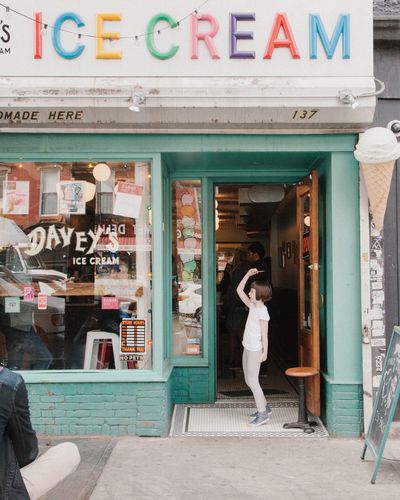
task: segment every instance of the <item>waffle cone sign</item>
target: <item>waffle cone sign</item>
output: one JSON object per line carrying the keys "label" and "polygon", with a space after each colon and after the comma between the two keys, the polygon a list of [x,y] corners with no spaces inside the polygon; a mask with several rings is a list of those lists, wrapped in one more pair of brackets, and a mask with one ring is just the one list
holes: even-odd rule
{"label": "waffle cone sign", "polygon": [[394,160],[379,164],[361,163],[371,209],[372,215],[376,228],[380,231],[382,230],[392,176],[395,162]]}

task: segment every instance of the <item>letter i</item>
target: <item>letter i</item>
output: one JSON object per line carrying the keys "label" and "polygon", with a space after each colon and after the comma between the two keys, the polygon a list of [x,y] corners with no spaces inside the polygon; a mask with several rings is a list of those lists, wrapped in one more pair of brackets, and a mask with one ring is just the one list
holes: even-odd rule
{"label": "letter i", "polygon": [[34,54],[34,58],[37,59],[41,59],[42,57],[42,34],[41,32],[43,24],[42,23],[42,12],[36,12],[34,15],[35,23],[34,28],[35,26],[35,37]]}

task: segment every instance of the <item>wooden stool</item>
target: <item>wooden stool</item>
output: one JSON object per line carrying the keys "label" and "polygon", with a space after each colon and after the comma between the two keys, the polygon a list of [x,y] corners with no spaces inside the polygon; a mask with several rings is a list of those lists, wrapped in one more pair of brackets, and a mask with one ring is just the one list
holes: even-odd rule
{"label": "wooden stool", "polygon": [[308,420],[306,404],[305,387],[304,379],[307,377],[311,377],[316,375],[320,372],[318,370],[312,367],[293,367],[286,370],[285,374],[290,377],[294,377],[298,378],[299,393],[299,397],[298,418],[297,422],[290,423],[286,423],[282,426],[286,429],[295,428],[303,429],[304,433],[313,433],[314,431],[313,427],[319,425],[315,422],[309,422]]}

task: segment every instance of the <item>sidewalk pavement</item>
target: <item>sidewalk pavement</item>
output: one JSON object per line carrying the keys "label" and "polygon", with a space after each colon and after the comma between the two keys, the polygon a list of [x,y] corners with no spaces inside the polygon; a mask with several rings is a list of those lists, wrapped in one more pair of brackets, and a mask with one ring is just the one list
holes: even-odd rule
{"label": "sidewalk pavement", "polygon": [[[79,447],[83,460],[77,471],[46,496],[42,500],[115,500],[119,499],[158,500],[214,500],[226,497],[230,499],[306,500],[359,500],[392,500],[399,498],[400,484],[400,439],[388,439],[384,454],[389,460],[382,460],[375,485],[370,483],[375,464],[368,450],[365,462],[359,458],[364,444],[362,439],[309,438],[300,439],[284,438],[148,438],[134,437],[112,438],[71,438]],[[47,439],[54,445],[62,439]]]}

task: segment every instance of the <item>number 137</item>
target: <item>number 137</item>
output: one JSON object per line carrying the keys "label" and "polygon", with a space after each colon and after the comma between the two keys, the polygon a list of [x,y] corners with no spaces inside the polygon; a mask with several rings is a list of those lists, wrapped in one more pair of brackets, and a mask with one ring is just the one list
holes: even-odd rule
{"label": "number 137", "polygon": [[308,120],[314,117],[318,112],[318,110],[302,110],[300,111],[296,110],[293,115],[292,118],[292,119],[296,119],[296,118],[304,120],[304,119],[308,119]]}

